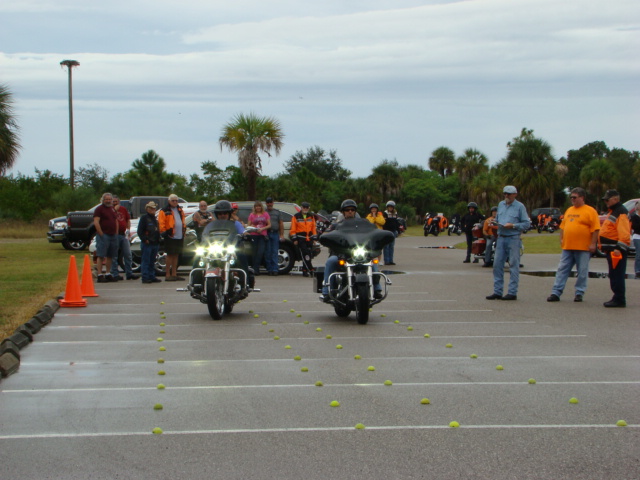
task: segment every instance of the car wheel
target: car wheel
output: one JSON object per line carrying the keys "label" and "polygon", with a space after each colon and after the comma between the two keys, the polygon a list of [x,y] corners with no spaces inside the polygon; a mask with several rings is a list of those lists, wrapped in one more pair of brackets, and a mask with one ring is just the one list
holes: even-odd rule
{"label": "car wheel", "polygon": [[292,269],[295,263],[295,255],[292,249],[289,245],[281,245],[278,251],[278,266],[279,274],[288,274]]}
{"label": "car wheel", "polygon": [[132,254],[132,258],[131,267],[133,272],[136,273],[140,273],[141,271],[141,259],[138,255]]}
{"label": "car wheel", "polygon": [[86,249],[90,242],[88,242],[81,240],[70,241],[66,239],[61,242],[63,246],[66,250],[79,251]]}
{"label": "car wheel", "polygon": [[154,265],[155,270],[157,276],[164,276],[166,272],[166,253],[162,247],[158,251]]}

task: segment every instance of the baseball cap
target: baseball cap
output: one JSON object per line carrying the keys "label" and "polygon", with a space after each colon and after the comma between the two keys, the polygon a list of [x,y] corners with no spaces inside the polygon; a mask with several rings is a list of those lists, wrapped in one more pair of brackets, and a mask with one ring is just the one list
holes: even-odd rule
{"label": "baseball cap", "polygon": [[265,204],[266,203],[273,203],[273,199],[272,197],[267,197],[266,200]]}
{"label": "baseball cap", "polygon": [[517,193],[517,191],[516,187],[511,185],[508,185],[503,188],[503,193],[513,194]]}
{"label": "baseball cap", "polygon": [[620,196],[619,192],[617,190],[613,189],[608,189],[602,198],[602,200],[607,200],[611,198],[616,196]]}

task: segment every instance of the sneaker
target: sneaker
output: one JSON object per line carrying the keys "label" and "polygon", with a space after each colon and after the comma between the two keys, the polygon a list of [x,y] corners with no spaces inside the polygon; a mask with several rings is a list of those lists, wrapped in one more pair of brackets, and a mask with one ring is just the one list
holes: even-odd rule
{"label": "sneaker", "polygon": [[140,275],[134,274],[130,274],[132,275],[127,275],[126,279],[129,280],[136,280],[140,278]]}
{"label": "sneaker", "polygon": [[547,298],[547,302],[556,302],[560,301],[560,300],[559,296],[555,295],[556,294],[552,294]]}
{"label": "sneaker", "polygon": [[574,298],[574,302],[582,302],[583,300],[583,295],[579,294],[576,294]]}

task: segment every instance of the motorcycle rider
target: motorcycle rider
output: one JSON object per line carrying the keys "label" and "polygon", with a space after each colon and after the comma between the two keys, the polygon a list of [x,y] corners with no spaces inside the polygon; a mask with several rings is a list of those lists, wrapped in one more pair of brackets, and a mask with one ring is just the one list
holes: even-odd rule
{"label": "motorcycle rider", "polygon": [[[352,221],[356,218],[357,203],[352,199],[348,199],[343,201],[340,208],[343,218],[330,225],[325,232],[326,233],[338,229]],[[337,270],[339,259],[332,251],[330,255],[325,264],[323,285],[322,290],[322,301],[326,303],[330,303],[329,288],[329,276]],[[382,287],[380,286],[378,276],[374,276],[374,297],[377,299],[382,297]],[[376,265],[373,266],[373,271],[377,272],[378,270]]]}
{"label": "motorcycle rider", "polygon": [[312,264],[313,250],[313,243],[317,238],[316,223],[315,216],[310,213],[310,203],[305,201],[301,203],[301,211],[296,213],[292,218],[290,232],[290,236],[295,246],[299,247],[301,255],[303,260],[302,265],[303,276],[307,277],[315,271]]}
{"label": "motorcycle rider", "polygon": [[494,224],[497,213],[498,207],[494,205],[491,209],[491,215],[484,221],[483,226],[483,233],[486,243],[484,261],[483,267],[488,268],[493,266],[492,256],[493,244],[497,239],[497,235],[498,227]]}
{"label": "motorcycle rider", "polygon": [[[242,235],[245,233],[245,229],[243,225],[240,221],[236,220],[235,221],[230,218],[233,211],[233,206],[228,200],[220,200],[215,204],[213,212],[216,220],[226,221],[230,221],[234,222],[238,235]],[[237,245],[236,255],[239,267],[247,273],[248,284],[249,288],[253,288],[254,284],[254,277],[253,273],[248,266],[248,258],[243,249],[243,242],[240,238]],[[202,238],[204,239],[208,238],[208,234],[216,228],[216,221],[208,223],[202,234]]]}
{"label": "motorcycle rider", "polygon": [[461,218],[461,226],[466,235],[467,245],[467,250],[466,257],[463,263],[470,263],[470,258],[472,249],[473,239],[472,230],[475,224],[480,223],[485,217],[478,212],[478,205],[474,202],[469,202],[467,206],[468,212]]}

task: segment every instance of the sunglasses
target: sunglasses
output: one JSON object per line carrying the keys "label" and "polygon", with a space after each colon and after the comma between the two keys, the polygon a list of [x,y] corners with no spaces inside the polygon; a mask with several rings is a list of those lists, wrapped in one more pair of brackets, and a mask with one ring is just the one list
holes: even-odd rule
{"label": "sunglasses", "polygon": [[348,208],[343,211],[348,212],[354,212],[357,210],[353,208]]}
{"label": "sunglasses", "polygon": [[575,199],[580,198],[577,196],[570,196],[570,199],[574,200]]}

